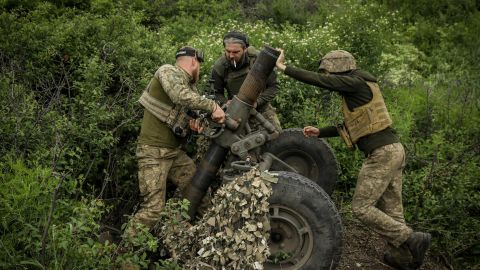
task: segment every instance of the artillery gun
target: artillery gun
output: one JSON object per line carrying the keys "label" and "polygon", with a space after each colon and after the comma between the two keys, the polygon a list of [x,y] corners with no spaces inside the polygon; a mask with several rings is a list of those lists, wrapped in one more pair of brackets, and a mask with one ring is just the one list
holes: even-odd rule
{"label": "artillery gun", "polygon": [[[300,129],[288,129],[279,133],[262,115],[255,110],[254,105],[260,93],[265,87],[267,77],[273,70],[279,52],[266,45],[258,56],[240,89],[238,94],[234,97],[226,110],[227,117],[225,124],[209,129],[210,144],[196,171],[186,197],[190,201],[189,216],[194,219],[199,205],[212,183],[219,178],[223,181],[233,181],[234,177],[255,166],[261,170],[275,171],[278,181],[273,187],[273,193],[269,200],[270,207],[269,216],[271,229],[269,243],[271,258],[264,265],[265,269],[335,269],[341,256],[343,230],[340,217],[328,194],[332,192],[337,178],[337,164],[332,151],[324,141],[316,138],[305,138]],[[248,118],[255,118],[260,127],[253,130],[249,123]]]}

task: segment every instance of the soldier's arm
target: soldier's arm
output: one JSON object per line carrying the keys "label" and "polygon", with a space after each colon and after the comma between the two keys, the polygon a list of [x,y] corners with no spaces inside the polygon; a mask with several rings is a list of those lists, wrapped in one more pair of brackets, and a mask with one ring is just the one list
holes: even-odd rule
{"label": "soldier's arm", "polygon": [[324,137],[334,137],[339,136],[339,132],[335,126],[331,126],[327,127],[319,128],[311,126],[305,126],[303,129],[303,134],[308,137],[311,137],[316,136],[321,138]]}
{"label": "soldier's arm", "polygon": [[357,77],[351,76],[345,76],[330,74],[324,74],[310,71],[290,66],[286,66],[284,73],[289,76],[295,79],[303,82],[308,84],[318,86],[329,90],[338,92],[343,93],[353,93],[358,92],[358,88],[363,88],[367,89],[368,87],[365,82],[361,79]]}
{"label": "soldier's arm", "polygon": [[275,71],[273,71],[267,79],[266,85],[266,89],[260,94],[257,100],[257,108],[260,108],[269,102],[273,100],[278,91],[279,86],[277,81],[277,77]]}
{"label": "soldier's arm", "polygon": [[225,97],[224,91],[225,87],[224,78],[221,77],[215,70],[216,69],[212,69],[211,75],[210,77],[209,84],[210,92],[214,94],[216,99],[220,104],[224,104],[227,100]]}
{"label": "soldier's arm", "polygon": [[327,137],[335,137],[339,136],[339,134],[336,126],[327,126],[329,127],[325,127],[319,128],[319,130],[320,132],[318,137],[322,137],[320,138]]}
{"label": "soldier's arm", "polygon": [[155,73],[155,77],[158,79],[167,95],[169,96],[173,103],[188,107],[189,109],[196,110],[201,110],[211,112],[215,110],[216,106],[214,101],[201,96],[198,92],[192,90],[188,84],[183,77],[184,75],[180,73],[172,67],[162,67]]}

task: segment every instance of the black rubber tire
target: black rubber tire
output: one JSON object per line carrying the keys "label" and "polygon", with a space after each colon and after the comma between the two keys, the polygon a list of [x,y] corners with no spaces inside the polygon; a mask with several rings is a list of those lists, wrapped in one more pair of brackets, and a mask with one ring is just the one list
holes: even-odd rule
{"label": "black rubber tire", "polygon": [[[343,245],[343,228],[340,216],[334,204],[326,193],[319,186],[308,179],[296,173],[282,171],[273,173],[278,174],[278,183],[273,184],[273,195],[269,198],[270,208],[270,218],[271,232],[269,246],[271,254],[270,258],[264,265],[265,269],[272,270],[280,269],[285,270],[299,269],[310,270],[335,269],[340,259]],[[274,259],[277,254],[289,254],[290,257],[275,260]]]}
{"label": "black rubber tire", "polygon": [[[265,151],[273,154],[283,161],[297,170],[302,175],[310,179],[319,185],[329,196],[333,191],[338,180],[338,175],[339,167],[334,152],[328,143],[322,139],[312,137],[308,138],[303,135],[302,129],[296,128],[283,130],[277,139],[268,142],[265,147]],[[289,171],[280,163],[274,161],[270,170]]]}

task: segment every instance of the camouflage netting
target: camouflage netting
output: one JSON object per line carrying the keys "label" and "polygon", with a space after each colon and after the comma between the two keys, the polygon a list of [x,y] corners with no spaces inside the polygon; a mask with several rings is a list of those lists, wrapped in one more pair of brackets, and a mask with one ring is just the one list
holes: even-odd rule
{"label": "camouflage netting", "polygon": [[196,153],[193,158],[193,160],[196,162],[194,163],[198,163],[202,160],[210,145],[210,139],[205,136],[198,136],[197,140],[196,141]]}
{"label": "camouflage netting", "polygon": [[186,269],[263,269],[263,265],[270,253],[267,244],[270,228],[268,217],[269,207],[268,199],[272,193],[272,184],[278,180],[271,174],[266,172],[260,173],[257,169],[253,169],[221,187],[217,192],[212,202],[213,204],[195,226],[189,225],[185,219],[179,218],[179,214],[167,213],[173,209],[167,207],[166,218],[159,232],[164,244],[174,259]]}

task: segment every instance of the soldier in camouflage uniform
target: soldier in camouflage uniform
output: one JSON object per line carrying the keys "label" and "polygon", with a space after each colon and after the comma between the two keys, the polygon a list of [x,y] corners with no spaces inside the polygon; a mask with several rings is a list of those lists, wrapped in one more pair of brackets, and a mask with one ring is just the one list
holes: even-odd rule
{"label": "soldier in camouflage uniform", "polygon": [[[248,36],[243,33],[235,31],[231,31],[226,33],[223,39],[224,49],[224,54],[219,58],[215,62],[211,72],[210,87],[214,93],[217,99],[221,104],[229,102],[238,92],[250,69],[253,65],[259,52],[255,47],[249,45]],[[278,85],[275,72],[273,71],[268,78],[266,84],[266,89],[260,95],[257,100],[256,109],[274,126],[277,131],[281,131],[281,126],[274,108],[270,103],[278,91]],[[226,91],[227,98],[224,96]]]}
{"label": "soldier in camouflage uniform", "polygon": [[365,71],[356,68],[355,60],[350,53],[340,50],[329,52],[322,58],[319,69],[322,73],[312,72],[289,66],[285,66],[284,53],[281,49],[281,54],[277,62],[277,68],[292,78],[339,93],[342,97],[342,111],[344,118],[344,124],[319,129],[311,126],[304,127],[305,136],[329,137],[340,136],[351,149],[356,145],[365,154],[366,158],[360,171],[352,203],[352,210],[356,217],[371,229],[385,238],[389,244],[390,250],[383,256],[386,263],[397,269],[418,269],[423,262],[425,254],[429,247],[431,239],[431,234],[420,232],[414,232],[406,224],[403,213],[402,198],[402,172],[405,166],[405,154],[404,149],[392,127],[392,122],[386,107],[375,77]]}
{"label": "soldier in camouflage uniform", "polygon": [[[201,110],[212,113],[212,120],[221,123],[225,120],[225,113],[215,101],[200,96],[196,88],[196,83],[199,79],[200,63],[204,61],[201,52],[192,47],[185,46],[176,51],[176,65],[165,64],[156,71],[147,88],[140,99],[140,103],[145,107],[136,153],[138,160],[139,171],[138,176],[141,195],[143,199],[139,211],[132,217],[131,224],[143,224],[149,228],[153,227],[158,221],[165,202],[167,180],[173,182],[183,195],[190,183],[196,168],[193,161],[179,147],[182,141],[181,135],[177,134],[178,128],[172,127],[183,118],[177,113],[188,109],[195,110]],[[190,120],[187,126],[196,131],[202,129],[197,121]],[[130,225],[127,234],[135,235],[135,231]]]}

